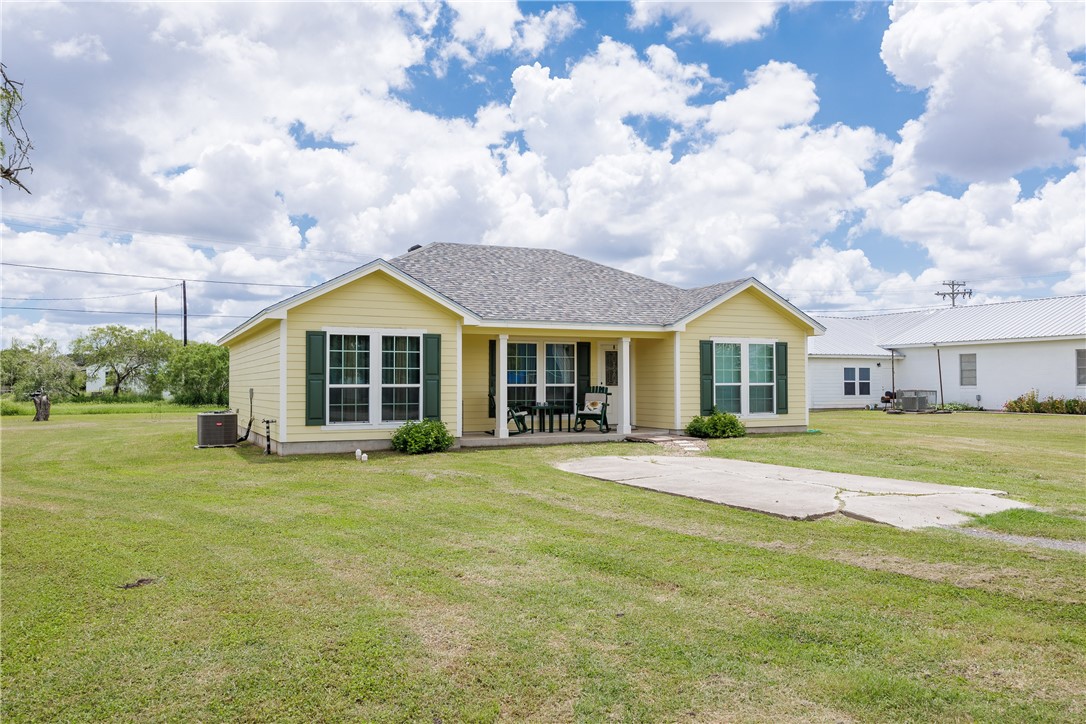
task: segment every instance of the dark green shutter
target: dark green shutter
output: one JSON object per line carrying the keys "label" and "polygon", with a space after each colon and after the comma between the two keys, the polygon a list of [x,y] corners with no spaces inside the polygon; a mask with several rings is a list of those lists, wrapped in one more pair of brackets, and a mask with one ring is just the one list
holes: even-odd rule
{"label": "dark green shutter", "polygon": [[584,408],[584,396],[587,392],[588,387],[591,385],[591,342],[578,342],[576,346],[576,399],[575,403],[578,409]]}
{"label": "dark green shutter", "polygon": [[496,369],[497,371],[496,349],[497,341],[492,339],[489,342],[489,357],[488,368],[489,372],[488,383],[488,417],[495,418],[496,414],[496,398],[497,394],[496,385]]}
{"label": "dark green shutter", "polygon": [[704,416],[711,415],[715,404],[714,395],[714,381],[713,366],[714,346],[712,340],[700,340],[699,345],[700,369],[700,415]]}
{"label": "dark green shutter", "polygon": [[441,385],[441,336],[437,334],[423,334],[423,352],[422,356],[423,376],[422,405],[422,415],[424,419],[440,419]]}
{"label": "dark green shutter", "polygon": [[788,412],[788,383],[787,379],[788,375],[788,344],[785,342],[777,342],[775,351],[776,361],[776,413],[783,414]]}
{"label": "dark green shutter", "polygon": [[326,333],[319,331],[306,331],[306,425],[325,425],[325,399],[326,389],[325,385],[326,365],[325,361],[326,339]]}

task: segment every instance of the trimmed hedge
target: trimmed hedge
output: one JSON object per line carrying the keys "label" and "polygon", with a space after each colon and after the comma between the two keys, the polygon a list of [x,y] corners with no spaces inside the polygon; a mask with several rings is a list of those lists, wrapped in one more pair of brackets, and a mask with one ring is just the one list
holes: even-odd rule
{"label": "trimmed hedge", "polygon": [[732,438],[745,436],[746,432],[744,424],[734,415],[724,412],[715,411],[707,417],[695,416],[686,427],[685,430],[688,435],[701,438]]}
{"label": "trimmed hedge", "polygon": [[391,447],[395,450],[409,454],[418,454],[444,451],[452,445],[454,440],[443,422],[439,420],[425,420],[418,422],[410,421],[401,426],[393,435],[391,439]]}

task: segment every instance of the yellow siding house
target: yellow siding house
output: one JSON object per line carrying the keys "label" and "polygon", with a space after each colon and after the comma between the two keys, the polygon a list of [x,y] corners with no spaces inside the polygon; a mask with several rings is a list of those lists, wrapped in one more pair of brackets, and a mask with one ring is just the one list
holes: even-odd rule
{"label": "yellow siding house", "polygon": [[[680,431],[692,417],[718,409],[737,413],[751,433],[807,430],[807,338],[825,332],[819,324],[752,277],[695,289],[682,289],[553,250],[443,243],[414,248],[401,257],[373,262],[263,310],[219,340],[230,349],[230,407],[271,423],[271,447],[279,454],[386,448],[393,432],[407,420],[441,419],[457,440],[490,435],[500,440],[518,434],[517,416],[536,430],[535,417],[567,433],[590,388],[606,387],[608,425],[619,437],[638,430]],[[263,445],[263,427],[254,424],[253,440]],[[589,424],[584,439],[600,434],[601,427]]]}

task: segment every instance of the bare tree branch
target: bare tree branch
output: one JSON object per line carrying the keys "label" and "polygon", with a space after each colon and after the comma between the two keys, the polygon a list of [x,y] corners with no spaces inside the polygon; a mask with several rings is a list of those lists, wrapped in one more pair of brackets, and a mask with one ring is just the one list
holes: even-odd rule
{"label": "bare tree branch", "polygon": [[0,165],[0,179],[29,193],[31,192],[19,178],[19,174],[23,172],[34,173],[29,158],[29,152],[34,149],[21,118],[21,113],[24,103],[22,92],[23,83],[11,80],[6,73],[6,66],[0,62],[0,75],[2,79],[0,86],[0,130],[4,134],[0,141],[0,157],[3,161]]}

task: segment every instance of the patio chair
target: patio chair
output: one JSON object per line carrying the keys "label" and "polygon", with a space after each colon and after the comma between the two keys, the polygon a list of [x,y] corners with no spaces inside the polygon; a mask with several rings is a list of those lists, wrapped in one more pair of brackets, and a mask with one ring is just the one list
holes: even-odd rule
{"label": "patio chair", "polygon": [[[526,409],[519,409],[513,406],[508,406],[506,414],[506,423],[513,422],[517,430],[508,432],[510,436],[518,435],[530,431],[528,421],[531,416],[531,411]],[[496,401],[492,390],[489,394],[490,407],[496,408]],[[534,431],[534,417],[533,419],[531,431]],[[493,434],[492,430],[487,433]]]}
{"label": "patio chair", "polygon": [[584,398],[584,407],[576,412],[573,430],[577,432],[585,431],[588,421],[593,421],[598,425],[601,433],[608,433],[610,429],[607,418],[608,398],[610,394],[606,387],[598,386],[593,386],[588,388]]}

